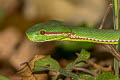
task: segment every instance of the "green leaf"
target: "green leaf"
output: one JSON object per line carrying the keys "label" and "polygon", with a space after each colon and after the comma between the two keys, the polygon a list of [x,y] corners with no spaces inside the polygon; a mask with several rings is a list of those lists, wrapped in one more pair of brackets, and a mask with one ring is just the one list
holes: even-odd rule
{"label": "green leaf", "polygon": [[84,65],[85,63],[84,62],[80,62],[80,63],[74,65],[77,66],[79,67]]}
{"label": "green leaf", "polygon": [[91,76],[86,74],[80,74],[79,76],[81,80],[95,80],[94,77]]}
{"label": "green leaf", "polygon": [[70,63],[66,66],[67,71],[68,70],[71,70],[73,65],[73,62],[72,62]]}
{"label": "green leaf", "polygon": [[80,55],[81,56],[77,58],[79,58],[80,61],[80,59],[84,61],[87,61],[90,57],[90,53],[87,51],[83,49],[82,48]]}
{"label": "green leaf", "polygon": [[110,72],[104,72],[100,74],[96,77],[96,80],[120,80],[116,75],[114,75]]}
{"label": "green leaf", "polygon": [[79,67],[84,65],[86,63],[80,61],[87,61],[90,57],[90,53],[89,52],[84,50],[83,48],[81,52],[75,60],[74,62],[69,63],[66,67],[67,70],[71,70],[72,68],[72,66],[76,65],[74,66],[79,66]]}
{"label": "green leaf", "polygon": [[75,66],[81,66],[85,63],[80,61],[87,61],[90,57],[90,53],[89,52],[84,50],[83,48],[81,52],[82,53],[80,53],[74,63],[75,63]]}
{"label": "green leaf", "polygon": [[35,71],[39,71],[50,70],[57,71],[61,68],[60,67],[59,63],[55,60],[48,56],[49,57],[45,57],[36,61],[34,65],[35,66],[32,71],[35,72]]}
{"label": "green leaf", "polygon": [[60,71],[59,69],[60,74],[65,75],[63,76],[74,78],[74,80],[80,80],[78,75],[74,73],[69,71],[69,70],[61,68]]}
{"label": "green leaf", "polygon": [[0,75],[0,80],[11,80],[6,77],[2,75]]}

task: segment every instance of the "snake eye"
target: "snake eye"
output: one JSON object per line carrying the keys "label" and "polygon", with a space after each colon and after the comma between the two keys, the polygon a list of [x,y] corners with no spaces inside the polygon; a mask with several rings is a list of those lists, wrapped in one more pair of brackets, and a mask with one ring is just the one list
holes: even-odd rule
{"label": "snake eye", "polygon": [[40,33],[42,35],[46,34],[45,33],[45,31],[41,30]]}

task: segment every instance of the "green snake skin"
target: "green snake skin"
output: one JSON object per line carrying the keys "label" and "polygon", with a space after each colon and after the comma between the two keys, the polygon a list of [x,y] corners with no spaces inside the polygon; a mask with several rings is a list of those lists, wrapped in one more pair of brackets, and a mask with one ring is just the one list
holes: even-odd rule
{"label": "green snake skin", "polygon": [[120,31],[110,30],[103,30],[102,28],[102,30],[87,28],[75,26],[70,27],[70,26],[61,21],[53,20],[49,21],[43,23],[37,24],[31,28],[26,31],[26,34],[29,40],[36,42],[54,41],[60,41],[64,40],[75,41],[92,42],[96,43],[109,44],[118,44],[119,37],[120,35]]}

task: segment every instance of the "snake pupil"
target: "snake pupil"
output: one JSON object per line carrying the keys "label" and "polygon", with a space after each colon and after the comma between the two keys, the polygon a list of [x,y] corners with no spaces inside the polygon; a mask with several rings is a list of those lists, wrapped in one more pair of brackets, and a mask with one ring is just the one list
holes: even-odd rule
{"label": "snake pupil", "polygon": [[42,35],[46,34],[44,33],[46,32],[41,30],[40,33]]}

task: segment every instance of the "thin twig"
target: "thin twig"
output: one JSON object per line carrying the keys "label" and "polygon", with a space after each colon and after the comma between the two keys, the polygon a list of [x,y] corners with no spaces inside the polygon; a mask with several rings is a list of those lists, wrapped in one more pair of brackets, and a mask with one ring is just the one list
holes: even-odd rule
{"label": "thin twig", "polygon": [[88,62],[87,60],[87,64],[92,66],[96,69],[103,71],[112,71],[112,67],[111,66],[107,67],[104,67],[93,62],[94,61],[89,60]]}
{"label": "thin twig", "polygon": [[79,71],[77,70],[82,71],[88,73],[94,76],[97,76],[97,73],[89,71],[89,70],[84,68],[78,67],[73,66],[72,69],[75,70]]}
{"label": "thin twig", "polygon": [[110,4],[109,5],[105,14],[102,20],[102,22],[99,28],[100,29],[102,29],[106,19],[110,11],[113,6],[114,5]]}
{"label": "thin twig", "polygon": [[28,62],[25,62],[19,65],[23,66],[21,65],[26,65],[35,79],[36,80],[38,80],[34,74],[32,74],[32,70],[31,67]]}
{"label": "thin twig", "polygon": [[119,61],[120,61],[120,55],[118,50],[112,45],[101,45],[109,52]]}

